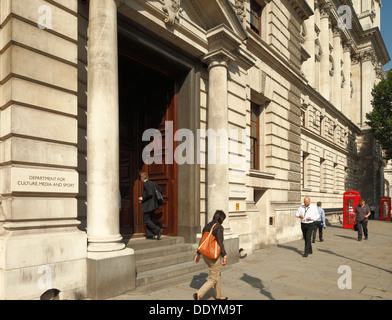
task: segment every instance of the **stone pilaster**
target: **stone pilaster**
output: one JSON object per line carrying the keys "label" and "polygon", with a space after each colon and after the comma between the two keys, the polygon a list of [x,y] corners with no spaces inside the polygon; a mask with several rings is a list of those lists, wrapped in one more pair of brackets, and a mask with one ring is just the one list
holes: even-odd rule
{"label": "stone pilaster", "polygon": [[375,51],[372,49],[362,52],[361,55],[362,60],[361,67],[361,80],[362,84],[361,89],[362,100],[361,111],[361,117],[360,122],[362,126],[365,126],[366,118],[366,114],[372,111],[372,107],[371,103],[372,99],[371,93],[376,80],[375,73],[375,68],[376,58]]}
{"label": "stone pilaster", "polygon": [[[317,37],[314,25],[315,23],[315,18],[313,14],[311,17],[304,22],[306,28],[305,43],[304,42],[305,49],[309,54],[312,57],[304,62],[303,63],[303,70],[307,79],[311,87],[316,88],[316,74],[315,70],[316,66],[316,59],[315,61],[316,49],[315,40]],[[311,1],[310,5],[313,11],[314,9],[314,3],[315,2]]]}
{"label": "stone pilaster", "polygon": [[342,55],[341,36],[341,32],[340,28],[336,27],[333,30],[333,54],[334,66],[333,83],[333,87],[332,102],[338,110],[342,111],[342,74],[341,65]]}
{"label": "stone pilaster", "polygon": [[358,126],[361,122],[361,84],[362,79],[361,72],[361,56],[358,54],[354,54],[351,59],[352,88],[351,109],[351,113],[350,120],[354,122]]}
{"label": "stone pilaster", "polygon": [[329,36],[330,32],[329,30],[330,18],[329,13],[330,15],[330,9],[328,5],[323,5],[320,9],[320,42],[322,53],[320,63],[320,90],[319,90],[321,94],[325,99],[330,100],[330,63],[329,54],[330,50],[329,41]]}
{"label": "stone pilaster", "polygon": [[351,50],[352,42],[350,41],[343,44],[343,67],[344,81],[342,85],[342,111],[345,116],[349,118],[351,117],[351,85],[352,81],[351,74]]}

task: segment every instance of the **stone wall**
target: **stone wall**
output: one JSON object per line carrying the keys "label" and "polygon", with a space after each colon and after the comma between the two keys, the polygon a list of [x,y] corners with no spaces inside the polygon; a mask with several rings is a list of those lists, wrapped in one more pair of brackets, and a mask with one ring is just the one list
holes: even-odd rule
{"label": "stone wall", "polygon": [[57,289],[62,297],[80,297],[85,294],[86,268],[86,234],[78,230],[76,194],[78,194],[77,127],[77,40],[77,1],[72,0],[48,2],[39,0],[25,1],[2,0],[0,16],[0,95],[1,99],[0,150],[1,155],[0,183],[4,216],[1,229],[0,299],[25,299],[38,298],[48,290]]}

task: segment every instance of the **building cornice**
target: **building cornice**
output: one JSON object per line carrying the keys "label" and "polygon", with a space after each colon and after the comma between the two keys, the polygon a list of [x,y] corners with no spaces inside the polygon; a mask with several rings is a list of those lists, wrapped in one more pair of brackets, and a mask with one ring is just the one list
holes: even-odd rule
{"label": "building cornice", "polygon": [[304,22],[306,20],[315,13],[313,11],[311,8],[305,0],[287,0],[287,1],[298,15]]}
{"label": "building cornice", "polygon": [[391,60],[380,32],[379,28],[375,27],[368,30],[364,30],[356,12],[354,8],[351,0],[321,0],[320,3],[326,5],[330,10],[330,16],[332,20],[332,24],[338,24],[340,17],[338,13],[338,8],[343,5],[350,7],[352,12],[351,29],[347,28],[342,29],[342,35],[343,41],[348,41],[353,40],[353,46],[352,46],[354,53],[358,53],[361,49],[367,43],[371,42],[374,49],[379,62],[383,65],[387,63]]}
{"label": "building cornice", "polygon": [[380,31],[378,27],[374,27],[363,32],[362,36],[361,37],[362,42],[371,42],[377,56],[379,62],[383,65],[387,64],[391,59]]}

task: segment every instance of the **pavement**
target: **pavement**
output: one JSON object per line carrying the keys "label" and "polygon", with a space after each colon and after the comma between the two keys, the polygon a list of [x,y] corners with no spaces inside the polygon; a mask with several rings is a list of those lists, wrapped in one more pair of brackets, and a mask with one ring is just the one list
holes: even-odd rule
{"label": "pavement", "polygon": [[[369,240],[357,241],[357,233],[349,229],[345,229],[340,225],[329,226],[324,231],[324,242],[319,242],[317,234],[316,242],[312,244],[313,254],[303,258],[304,241],[300,240],[271,246],[253,251],[253,253],[241,259],[239,263],[230,266],[222,267],[222,295],[226,296],[231,300],[361,300],[392,300],[392,222],[370,220],[368,224],[369,234]],[[207,280],[208,274],[204,271],[181,283],[168,286],[152,292],[128,292],[109,300],[192,300],[192,296]],[[203,300],[213,300],[214,293],[211,289]]]}

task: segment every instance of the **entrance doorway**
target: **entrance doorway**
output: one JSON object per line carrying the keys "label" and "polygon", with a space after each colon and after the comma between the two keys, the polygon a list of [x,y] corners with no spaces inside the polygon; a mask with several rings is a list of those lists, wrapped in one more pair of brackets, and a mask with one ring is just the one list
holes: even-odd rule
{"label": "entrance doorway", "polygon": [[[177,120],[178,96],[177,81],[169,75],[159,71],[141,58],[133,56],[124,48],[119,46],[119,80],[120,168],[120,192],[122,200],[120,214],[120,228],[123,236],[142,235],[145,231],[141,206],[137,199],[143,194],[143,184],[139,178],[140,172],[144,171],[148,173],[150,179],[162,187],[163,191],[164,203],[155,212],[153,221],[161,227],[164,235],[176,236],[178,232],[178,202],[177,193],[178,189],[177,164],[165,164],[165,121],[173,121],[175,131]],[[142,141],[143,132],[148,129],[157,129],[161,132],[163,148],[159,150],[162,160],[162,164],[155,163],[148,165],[143,162],[142,151],[151,141]]]}

